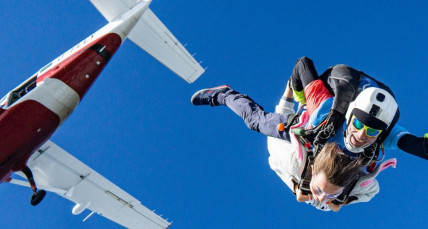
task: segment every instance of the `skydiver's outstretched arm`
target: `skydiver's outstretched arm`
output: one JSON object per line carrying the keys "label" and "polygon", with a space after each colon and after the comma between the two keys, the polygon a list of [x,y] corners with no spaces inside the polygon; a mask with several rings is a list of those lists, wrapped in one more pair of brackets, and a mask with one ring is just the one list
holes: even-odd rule
{"label": "skydiver's outstretched arm", "polygon": [[423,137],[418,137],[412,134],[405,128],[398,124],[396,124],[392,129],[390,133],[383,142],[383,148],[388,149],[400,150],[418,157],[423,158],[428,160],[428,133]]}
{"label": "skydiver's outstretched arm", "polygon": [[428,160],[428,133],[424,135],[426,136],[424,137],[417,137],[411,134],[406,134],[401,137],[398,141],[398,147],[402,150],[408,153]]}

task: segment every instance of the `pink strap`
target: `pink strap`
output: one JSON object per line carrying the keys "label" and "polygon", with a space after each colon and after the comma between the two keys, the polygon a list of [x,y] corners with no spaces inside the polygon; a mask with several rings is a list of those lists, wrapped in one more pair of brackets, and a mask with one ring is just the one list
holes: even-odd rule
{"label": "pink strap", "polygon": [[396,158],[393,158],[389,159],[380,164],[371,174],[367,175],[372,177],[370,179],[365,181],[360,184],[361,187],[366,187],[370,184],[371,184],[375,177],[381,172],[387,168],[391,166],[394,168],[396,168],[397,161]]}
{"label": "pink strap", "polygon": [[391,167],[396,168],[397,161],[396,158],[391,158],[393,159],[389,159],[380,165],[380,169],[379,173],[380,172],[384,170],[390,166],[393,166]]}
{"label": "pink strap", "polygon": [[[307,111],[305,111],[300,115],[299,119],[299,123],[295,124],[295,125],[290,127],[290,130],[304,126],[308,121],[309,119],[309,115]],[[303,159],[303,151],[296,135],[290,131],[290,133],[292,137],[292,139],[294,139],[297,144],[298,148],[298,159],[302,161]]]}

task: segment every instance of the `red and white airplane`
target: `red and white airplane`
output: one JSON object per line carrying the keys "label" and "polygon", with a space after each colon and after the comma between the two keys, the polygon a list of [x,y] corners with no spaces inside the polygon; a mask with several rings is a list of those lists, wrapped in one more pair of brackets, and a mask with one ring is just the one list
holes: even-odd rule
{"label": "red and white airplane", "polygon": [[[20,85],[8,93],[0,102],[0,163],[0,181],[32,187],[33,193],[30,204],[37,205],[46,194],[44,190],[53,192],[76,203],[71,213],[76,215],[88,209],[121,225],[130,228],[167,228],[170,223],[143,206],[140,202],[49,140],[58,127],[68,118],[111,58],[127,37],[189,83],[195,81],[204,71],[200,64],[195,60],[149,8],[151,0],[90,0],[109,22],[108,24],[42,68]],[[13,172],[29,180],[12,179]]]}

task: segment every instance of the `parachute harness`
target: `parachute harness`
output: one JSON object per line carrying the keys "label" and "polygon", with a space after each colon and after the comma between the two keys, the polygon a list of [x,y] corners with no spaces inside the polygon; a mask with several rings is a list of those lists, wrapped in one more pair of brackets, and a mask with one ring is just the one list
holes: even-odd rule
{"label": "parachute harness", "polygon": [[[312,129],[308,130],[304,130],[300,128],[291,129],[291,132],[295,134],[299,141],[305,148],[307,152],[307,156],[304,167],[298,187],[304,195],[311,194],[310,185],[312,177],[312,167],[314,163],[315,156],[320,152],[326,142],[332,137],[336,134],[335,128],[333,123],[328,123],[326,118],[318,125]],[[352,182],[345,187],[343,191],[332,203],[339,205],[344,204],[347,200],[347,204],[353,200],[347,198],[353,189],[361,175],[359,175],[354,178]],[[300,112],[295,115],[290,115],[288,119],[288,124],[282,127],[279,131],[284,131],[299,122]],[[371,156],[367,158],[369,158],[367,163],[371,162],[375,154],[375,150],[377,149],[377,144],[372,151],[371,149]],[[368,156],[367,154],[363,154],[360,156]]]}

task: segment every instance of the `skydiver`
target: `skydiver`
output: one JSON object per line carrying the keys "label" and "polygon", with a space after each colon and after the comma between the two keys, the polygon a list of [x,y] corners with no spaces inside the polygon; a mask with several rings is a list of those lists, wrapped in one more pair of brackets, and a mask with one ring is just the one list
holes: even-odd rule
{"label": "skydiver", "polygon": [[[360,202],[369,202],[379,191],[379,185],[375,177],[380,173],[380,168],[384,169],[391,165],[395,166],[395,159],[391,159],[383,163],[372,174],[367,174],[362,171],[363,164],[361,159],[352,160],[344,153],[336,143],[326,143],[320,152],[312,159],[306,156],[307,151],[304,150],[304,159],[300,161],[295,145],[291,142],[271,137],[270,141],[274,141],[281,146],[281,150],[273,149],[269,149],[270,156],[269,161],[270,166],[284,182],[296,196],[297,201],[306,203],[312,205],[320,210],[327,211],[332,210],[336,212],[344,205],[353,204]],[[305,168],[308,159],[313,161],[311,165],[308,169],[310,170],[309,189],[309,194],[300,189],[298,184],[302,181],[301,173]],[[352,186],[349,195],[350,196],[343,205],[335,203],[335,199],[341,196],[348,186]]]}
{"label": "skydiver", "polygon": [[[300,144],[292,141],[292,134],[289,127],[285,130],[278,130],[278,124],[287,123],[294,112],[290,103],[281,107],[277,107],[277,113],[268,113],[258,104],[254,102],[251,98],[232,89],[228,85],[218,87],[200,90],[193,95],[191,101],[195,105],[207,105],[216,106],[225,105],[241,117],[249,128],[265,135],[283,140],[284,147],[278,152],[273,152],[269,149],[271,155],[269,159],[270,166],[296,195],[297,201],[306,201],[306,203],[311,204],[322,210],[339,210],[342,205],[370,200],[376,193],[355,196],[351,187],[350,193],[346,193],[346,199],[338,203],[326,198],[317,198],[312,191],[312,185],[310,193],[305,193],[296,186],[303,178],[296,176],[294,172],[289,172],[296,168],[300,168],[305,164],[307,152]],[[290,164],[290,156],[299,158]],[[316,96],[312,96],[307,98],[309,102],[314,98],[319,98]],[[359,183],[364,182],[358,179]],[[307,120],[302,124],[307,124]],[[313,194],[314,198],[310,199]],[[341,148],[345,148],[342,144]],[[365,190],[361,192],[369,192]],[[309,92],[308,95],[313,95]],[[317,91],[312,92],[317,93]],[[296,170],[301,171],[301,169]]]}
{"label": "skydiver", "polygon": [[311,194],[305,194],[298,188],[298,184],[301,180],[301,173],[306,163],[306,155],[304,160],[300,161],[297,154],[296,147],[290,143],[282,140],[283,148],[279,154],[271,153],[269,160],[271,167],[293,192],[299,202],[305,202],[321,210],[326,211],[332,210],[336,212],[340,210],[341,206],[333,203],[334,199],[340,196],[346,187],[352,183],[357,177],[356,183],[350,194],[354,199],[348,203],[369,202],[379,191],[378,181],[374,179],[378,172],[373,176],[362,173],[362,163],[360,159],[354,160],[350,159],[347,155],[342,152],[336,143],[326,143],[322,149],[315,157],[313,163],[310,167],[311,173],[310,183],[309,185]]}
{"label": "skydiver", "polygon": [[[422,146],[415,147],[408,143],[408,138],[403,138],[403,136],[414,136],[409,134],[404,128],[394,125],[397,120],[398,107],[393,96],[383,89],[376,88],[372,88],[359,96],[353,103],[346,116],[346,123],[337,115],[335,111],[329,111],[335,98],[324,85],[321,80],[315,80],[306,85],[304,95],[310,116],[310,121],[306,124],[306,128],[317,127],[319,123],[324,123],[325,126],[332,124],[336,131],[341,125],[343,130],[336,133],[330,133],[334,139],[325,138],[325,141],[336,141],[347,154],[352,157],[357,158],[362,155],[369,158],[368,162],[374,161],[377,155],[373,154],[381,144],[385,148],[399,148],[407,151],[409,147],[418,152],[410,151],[415,155],[427,155],[428,141],[426,138],[416,138],[422,141]],[[241,94],[233,90],[228,86],[221,86],[216,88],[204,89],[199,91],[192,96],[192,103],[195,105],[209,105],[213,106],[226,105],[237,114],[242,117],[249,128],[265,135],[285,140],[289,142],[291,141],[289,130],[291,126],[289,125],[287,130],[278,131],[278,123],[290,124],[291,112],[283,112],[292,109],[294,105],[290,99],[290,90],[286,91],[282,101],[276,109],[277,113],[266,113],[263,108],[246,95]],[[305,64],[306,59],[304,58],[298,61],[293,73],[297,72],[296,68],[300,67],[299,64]],[[311,139],[311,144],[318,136],[318,135]],[[367,101],[366,98],[374,98],[375,100]],[[335,207],[340,207],[341,202]],[[349,199],[344,203],[350,203]],[[349,196],[352,202],[353,197]],[[321,129],[325,128],[321,125]]]}

